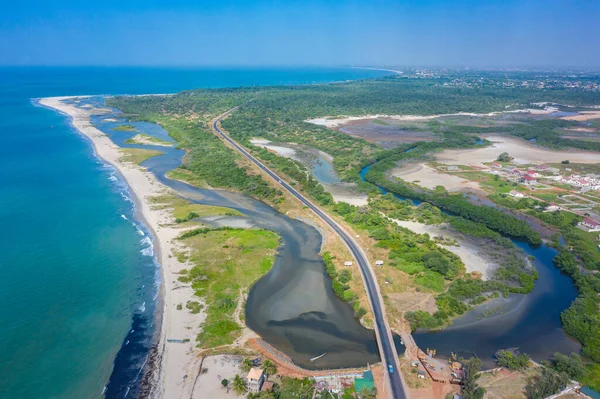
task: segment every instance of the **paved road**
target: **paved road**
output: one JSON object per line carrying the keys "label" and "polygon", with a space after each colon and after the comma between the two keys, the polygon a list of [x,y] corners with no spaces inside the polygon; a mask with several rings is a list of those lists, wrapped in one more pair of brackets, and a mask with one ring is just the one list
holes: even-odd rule
{"label": "paved road", "polygon": [[359,265],[374,314],[380,353],[385,365],[393,365],[393,373],[387,372],[393,398],[403,399],[407,398],[397,367],[397,355],[392,338],[391,332],[385,320],[382,302],[375,279],[367,259],[361,248],[349,234],[329,216],[278,176],[227,135],[218,127],[218,123],[235,109],[235,108],[214,119],[212,126],[214,132],[275,180],[286,190],[314,212],[333,229],[348,246]]}

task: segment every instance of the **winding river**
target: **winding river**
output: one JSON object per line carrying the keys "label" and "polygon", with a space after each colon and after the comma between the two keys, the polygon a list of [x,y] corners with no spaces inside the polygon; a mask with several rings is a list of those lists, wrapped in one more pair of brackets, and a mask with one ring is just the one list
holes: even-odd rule
{"label": "winding river", "polygon": [[[297,365],[308,369],[321,369],[357,367],[380,361],[374,331],[364,327],[355,319],[352,307],[334,294],[330,279],[326,274],[320,252],[322,238],[317,229],[301,221],[290,218],[278,212],[266,204],[241,194],[218,190],[201,189],[166,177],[165,173],[180,166],[185,151],[172,147],[128,144],[125,141],[138,132],[112,130],[125,122],[117,109],[113,113],[92,117],[92,123],[109,136],[119,147],[155,149],[165,153],[142,163],[160,182],[173,189],[186,199],[195,203],[228,207],[240,211],[246,218],[225,217],[205,218],[205,223],[217,226],[231,225],[269,229],[278,233],[282,238],[273,268],[251,288],[246,305],[246,321],[248,326],[270,344],[292,358]],[[159,125],[145,122],[126,122],[141,132],[165,141],[173,141]],[[96,107],[104,107],[103,97],[93,97],[80,104],[88,103]],[[404,350],[397,336],[396,345],[400,353]],[[309,360],[326,352],[326,356],[312,362]]]}
{"label": "winding river", "polygon": [[[244,213],[246,226],[274,230],[282,237],[274,267],[251,288],[246,307],[247,325],[269,343],[289,356],[302,368],[317,369],[361,366],[379,361],[374,332],[363,327],[353,316],[353,309],[334,294],[319,253],[322,237],[316,229],[301,221],[289,218],[265,204],[244,195],[220,190],[201,189],[166,177],[165,173],[180,166],[185,151],[170,147],[130,144],[124,142],[137,132],[117,131],[112,128],[125,123],[117,109],[113,114],[93,117],[91,121],[120,147],[156,149],[165,153],[142,163],[162,183],[175,190],[183,197],[196,203],[229,207]],[[570,278],[554,267],[552,263],[556,250],[545,245],[537,247],[512,239],[526,254],[532,256],[539,276],[534,289],[529,295],[514,295],[485,304],[455,320],[453,325],[441,331],[417,331],[413,335],[420,348],[435,348],[440,355],[447,356],[452,352],[464,355],[475,354],[482,359],[484,366],[493,367],[493,355],[498,349],[518,347],[536,360],[548,359],[556,351],[566,353],[579,351],[579,344],[566,336],[561,326],[560,314],[576,298],[577,292]],[[172,141],[167,132],[158,125],[144,122],[126,122],[134,125],[137,131],[168,141]],[[213,225],[238,225],[241,218],[219,217],[204,221]],[[103,106],[103,97],[93,97],[87,101],[94,106]],[[309,360],[326,352],[327,355],[313,362]],[[404,351],[397,338],[396,345],[400,353]],[[368,167],[360,173],[363,180]]]}
{"label": "winding river", "polygon": [[[517,347],[537,361],[548,359],[556,352],[567,353],[580,351],[580,345],[565,334],[562,328],[560,317],[561,312],[567,308],[577,296],[577,291],[570,277],[560,272],[551,261],[558,251],[544,244],[535,247],[507,236],[517,246],[527,255],[531,256],[539,277],[532,292],[527,295],[511,295],[507,298],[495,299],[475,309],[456,319],[451,326],[439,331],[430,331],[418,330],[412,334],[420,349],[436,349],[438,354],[447,357],[453,352],[466,357],[475,355],[481,358],[484,367],[495,367],[493,355],[497,350]],[[363,182],[370,166],[366,166],[360,173]],[[415,206],[422,202],[394,195],[399,199],[412,201]],[[382,193],[388,193],[385,189],[378,186]]]}

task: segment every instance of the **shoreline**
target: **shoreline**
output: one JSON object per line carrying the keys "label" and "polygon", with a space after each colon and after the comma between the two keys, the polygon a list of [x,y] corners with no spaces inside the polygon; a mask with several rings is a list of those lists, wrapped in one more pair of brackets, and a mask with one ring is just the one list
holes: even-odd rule
{"label": "shoreline", "polygon": [[[157,323],[151,348],[143,370],[140,388],[149,397],[189,397],[193,389],[192,379],[186,379],[185,376],[197,373],[201,360],[194,353],[194,340],[203,314],[192,314],[182,311],[176,312],[176,305],[193,299],[193,291],[189,289],[180,289],[173,291],[173,285],[177,279],[177,273],[186,266],[169,255],[175,247],[173,240],[182,232],[178,229],[166,226],[173,219],[168,210],[152,208],[146,198],[174,192],[171,189],[159,183],[152,173],[137,165],[121,161],[121,147],[117,146],[109,137],[91,124],[90,117],[94,111],[62,102],[69,99],[85,98],[90,96],[62,96],[36,99],[40,105],[58,112],[70,118],[70,124],[91,142],[95,156],[113,167],[127,185],[134,204],[134,216],[148,229],[151,234],[155,252],[154,257],[161,270],[161,280],[154,318]],[[179,340],[189,339],[189,343],[166,345],[168,334]],[[196,328],[187,328],[194,324]]]}

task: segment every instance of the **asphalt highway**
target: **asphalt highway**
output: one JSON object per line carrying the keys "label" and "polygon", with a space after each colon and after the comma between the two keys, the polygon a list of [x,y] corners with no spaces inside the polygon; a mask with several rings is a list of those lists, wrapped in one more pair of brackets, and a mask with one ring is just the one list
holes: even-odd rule
{"label": "asphalt highway", "polygon": [[375,325],[378,338],[380,355],[385,364],[392,398],[403,399],[407,398],[397,367],[395,348],[390,330],[384,318],[383,307],[375,279],[365,254],[353,238],[342,227],[323,211],[288,184],[232,139],[219,128],[218,123],[235,109],[235,108],[216,118],[211,125],[216,134],[270,176],[286,190],[309,208],[333,229],[345,243],[351,251],[360,268],[375,318]]}

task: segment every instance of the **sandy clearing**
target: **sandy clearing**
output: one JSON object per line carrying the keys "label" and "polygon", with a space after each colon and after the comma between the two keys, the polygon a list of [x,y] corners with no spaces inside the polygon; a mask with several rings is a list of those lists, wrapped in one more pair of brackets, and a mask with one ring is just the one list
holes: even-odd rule
{"label": "sandy clearing", "polygon": [[285,157],[294,159],[300,161],[296,156],[296,151],[293,149],[281,146],[273,145],[269,140],[256,138],[249,140],[253,145],[274,151],[277,155]]}
{"label": "sandy clearing", "polygon": [[[122,162],[120,147],[114,144],[110,138],[91,124],[90,117],[95,110],[78,108],[75,104],[67,104],[64,100],[83,97],[57,97],[40,99],[40,104],[54,109],[71,117],[72,125],[82,134],[91,140],[97,156],[116,168],[126,180],[145,224],[151,229],[162,273],[162,292],[164,296],[163,316],[158,346],[159,354],[150,377],[153,388],[152,397],[189,398],[192,391],[192,379],[185,376],[196,375],[200,366],[200,360],[195,353],[195,337],[199,331],[198,327],[204,319],[204,313],[192,314],[185,310],[176,310],[177,305],[181,303],[184,307],[188,300],[199,300],[194,294],[192,289],[183,285],[177,281],[178,273],[188,267],[170,255],[178,248],[174,239],[181,234],[181,229],[168,226],[174,224],[174,219],[169,210],[150,206],[148,198],[173,193],[170,189],[159,183],[153,175],[137,165]],[[167,339],[190,340],[186,343],[168,343]]]}
{"label": "sandy clearing", "polygon": [[469,241],[464,239],[462,235],[454,232],[445,225],[429,225],[417,222],[394,220],[397,224],[419,234],[428,234],[432,237],[439,236],[456,240],[460,246],[442,246],[446,249],[460,257],[465,265],[467,272],[480,272],[483,280],[488,280],[493,277],[494,272],[500,265],[490,261],[483,256],[483,248]]}
{"label": "sandy clearing", "polygon": [[[213,398],[218,399],[233,398],[237,398],[238,396],[233,389],[227,389],[222,386],[221,382],[224,378],[230,381],[238,374],[243,377],[245,373],[240,370],[239,366],[242,356],[222,355],[204,357],[202,367],[208,371],[199,375],[195,384],[193,396],[188,397],[192,399],[200,399]],[[192,379],[195,377],[190,375],[188,378]]]}
{"label": "sandy clearing", "polygon": [[173,147],[174,143],[169,142],[152,140],[152,138],[153,137],[142,134],[137,134],[130,139],[134,144],[149,145],[154,146]]}
{"label": "sandy clearing", "polygon": [[596,119],[600,119],[600,111],[580,111],[578,115],[568,116],[563,117],[560,119],[575,121],[584,121]]}
{"label": "sandy clearing", "polygon": [[410,182],[418,181],[416,184],[429,189],[435,189],[436,186],[444,186],[449,191],[457,191],[465,189],[481,190],[482,191],[478,183],[460,177],[455,175],[442,172],[425,164],[422,163],[418,164],[408,164],[393,169],[389,172],[392,176],[400,178],[405,181]]}
{"label": "sandy clearing", "polygon": [[507,111],[484,113],[475,113],[463,112],[444,114],[428,115],[424,116],[416,115],[391,115],[381,114],[357,116],[348,116],[340,118],[334,117],[324,117],[305,120],[305,122],[311,123],[331,128],[337,127],[353,121],[376,119],[382,118],[403,121],[424,121],[451,116],[469,116],[474,117],[495,116],[510,113],[521,113],[535,115],[545,115],[550,114],[559,110],[558,107],[548,106],[543,109],[524,109]]}
{"label": "sandy clearing", "polygon": [[558,163],[564,160],[568,160],[574,163],[600,163],[600,153],[587,151],[573,150],[564,150],[558,151],[541,148],[534,145],[522,139],[497,135],[480,135],[494,143],[490,146],[476,149],[446,150],[434,155],[438,162],[446,164],[455,164],[470,165],[478,167],[485,167],[484,162],[490,162],[495,161],[502,152],[506,152],[512,157],[515,164],[525,164]]}

